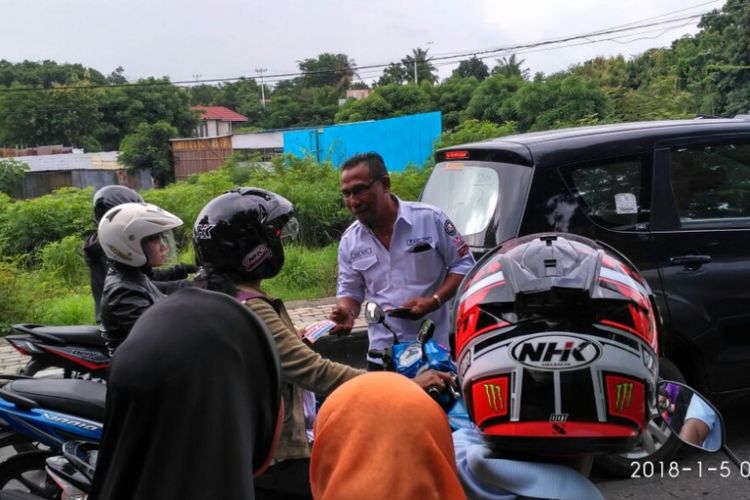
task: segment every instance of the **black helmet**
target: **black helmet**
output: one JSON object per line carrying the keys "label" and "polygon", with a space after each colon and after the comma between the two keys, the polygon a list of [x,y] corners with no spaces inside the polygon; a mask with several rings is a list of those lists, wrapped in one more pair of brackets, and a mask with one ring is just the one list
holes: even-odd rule
{"label": "black helmet", "polygon": [[128,187],[119,185],[109,185],[103,187],[96,191],[93,198],[94,216],[95,223],[98,224],[106,212],[113,207],[126,203],[143,203],[144,201],[140,194]]}
{"label": "black helmet", "polygon": [[193,232],[193,240],[197,264],[216,272],[228,273],[242,280],[254,280],[270,278],[278,274],[284,263],[282,236],[296,236],[298,226],[294,214],[294,207],[287,199],[272,192],[257,188],[243,187],[227,192],[211,200],[201,211],[197,217]]}

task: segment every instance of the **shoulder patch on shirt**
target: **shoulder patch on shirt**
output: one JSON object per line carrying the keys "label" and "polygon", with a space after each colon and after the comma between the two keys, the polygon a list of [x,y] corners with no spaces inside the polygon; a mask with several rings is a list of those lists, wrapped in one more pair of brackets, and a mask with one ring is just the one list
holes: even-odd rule
{"label": "shoulder patch on shirt", "polygon": [[446,233],[450,236],[454,236],[456,233],[456,228],[454,224],[448,219],[447,219],[444,224],[444,228]]}
{"label": "shoulder patch on shirt", "polygon": [[372,247],[368,247],[368,248],[353,250],[350,255],[352,260],[355,260],[365,255],[371,255],[373,252]]}
{"label": "shoulder patch on shirt", "polygon": [[452,245],[456,248],[457,253],[462,257],[468,253],[469,249],[467,244],[461,235],[455,235],[451,240]]}

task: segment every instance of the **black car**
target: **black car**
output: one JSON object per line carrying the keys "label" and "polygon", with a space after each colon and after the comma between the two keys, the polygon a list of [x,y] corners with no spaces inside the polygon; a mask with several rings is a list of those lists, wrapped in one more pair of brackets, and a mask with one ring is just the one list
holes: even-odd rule
{"label": "black car", "polygon": [[[651,284],[662,319],[660,372],[664,378],[685,379],[716,401],[750,390],[750,121],[735,119],[698,119],[617,124],[516,135],[447,148],[436,152],[436,164],[420,200],[441,207],[458,227],[477,257],[508,238],[531,233],[557,231],[580,234],[610,244],[628,257]],[[654,441],[625,456],[609,456],[600,462],[605,469],[623,474],[632,473],[631,459],[659,460],[671,455],[680,445],[661,424],[651,435]]]}

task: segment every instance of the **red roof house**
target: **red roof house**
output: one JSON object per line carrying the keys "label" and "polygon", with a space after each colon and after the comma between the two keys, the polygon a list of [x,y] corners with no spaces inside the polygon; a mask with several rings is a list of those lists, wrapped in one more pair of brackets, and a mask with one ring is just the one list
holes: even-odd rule
{"label": "red roof house", "polygon": [[248,122],[248,118],[224,106],[192,106],[191,109],[200,113],[200,122],[196,131],[197,137],[214,137],[228,135],[232,134],[236,123],[244,123]]}

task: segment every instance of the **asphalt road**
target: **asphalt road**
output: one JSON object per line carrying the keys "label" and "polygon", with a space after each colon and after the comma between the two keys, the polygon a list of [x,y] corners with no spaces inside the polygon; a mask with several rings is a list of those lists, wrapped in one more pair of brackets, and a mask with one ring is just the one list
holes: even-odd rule
{"label": "asphalt road", "polygon": [[742,473],[723,452],[708,453],[685,446],[673,465],[668,462],[663,464],[655,463],[653,469],[639,470],[638,477],[616,480],[595,474],[591,477],[607,499],[646,499],[650,500],[671,499],[750,499],[750,419],[750,399],[743,399],[723,408],[722,412],[725,421],[727,444],[739,459],[746,462]]}

